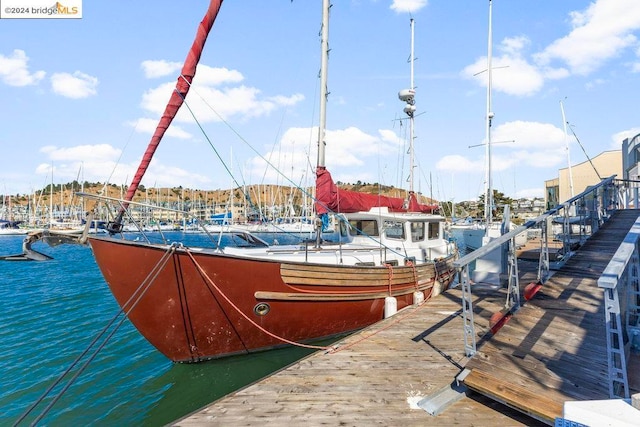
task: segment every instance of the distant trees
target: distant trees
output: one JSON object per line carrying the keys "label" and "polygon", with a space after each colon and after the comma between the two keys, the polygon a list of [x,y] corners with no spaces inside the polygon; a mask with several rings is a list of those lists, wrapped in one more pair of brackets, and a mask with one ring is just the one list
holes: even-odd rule
{"label": "distant trees", "polygon": [[[497,217],[504,212],[504,206],[508,205],[511,206],[514,200],[498,190],[494,189],[493,192],[493,199],[492,216]],[[478,208],[479,212],[484,212],[485,208],[485,194],[479,195]]]}

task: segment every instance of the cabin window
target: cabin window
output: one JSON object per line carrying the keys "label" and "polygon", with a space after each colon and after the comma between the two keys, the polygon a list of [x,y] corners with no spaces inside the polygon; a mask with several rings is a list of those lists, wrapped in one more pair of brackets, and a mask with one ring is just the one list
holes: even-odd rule
{"label": "cabin window", "polygon": [[355,231],[356,235],[379,236],[377,222],[376,220],[355,220],[348,220],[351,226]]}
{"label": "cabin window", "polygon": [[394,221],[384,221],[384,229],[386,237],[392,239],[405,239],[405,231],[402,222]]}
{"label": "cabin window", "polygon": [[432,222],[430,223],[429,224],[429,231],[428,238],[431,239],[439,239],[440,237],[440,223],[438,222]]}
{"label": "cabin window", "polygon": [[410,223],[411,229],[411,237],[413,242],[423,241],[425,238],[425,232],[426,228],[424,222],[412,222]]}

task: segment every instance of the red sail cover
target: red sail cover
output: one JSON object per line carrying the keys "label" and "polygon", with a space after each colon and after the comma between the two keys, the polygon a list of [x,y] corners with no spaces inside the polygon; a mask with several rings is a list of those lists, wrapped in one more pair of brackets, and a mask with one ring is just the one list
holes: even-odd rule
{"label": "red sail cover", "polygon": [[180,75],[177,80],[176,86],[153,135],[125,197],[125,200],[130,201],[132,200],[159,144],[165,132],[170,125],[177,112],[183,103],[183,101],[187,94],[196,71],[196,67],[199,61],[208,35],[217,16],[223,0],[211,0],[209,7],[204,17],[198,27],[195,39],[185,61]]}
{"label": "red sail cover", "polygon": [[436,205],[426,205],[418,203],[415,193],[410,193],[409,202],[407,205],[406,199],[339,189],[335,184],[328,170],[324,167],[318,167],[316,173],[316,213],[319,215],[329,212],[342,213],[350,213],[362,211],[367,211],[374,207],[387,207],[390,212],[416,212],[431,213],[439,207]]}

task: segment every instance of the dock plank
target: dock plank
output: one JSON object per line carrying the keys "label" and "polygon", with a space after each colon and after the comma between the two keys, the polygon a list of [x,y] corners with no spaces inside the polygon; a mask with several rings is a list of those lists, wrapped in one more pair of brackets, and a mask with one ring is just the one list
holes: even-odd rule
{"label": "dock plank", "polygon": [[554,415],[561,416],[557,409],[538,407],[542,395],[562,405],[565,401],[593,399],[609,399],[606,336],[603,290],[597,287],[597,280],[638,216],[639,211],[618,211],[615,218],[609,221],[581,247],[572,258],[545,283],[540,292],[515,313],[511,319],[466,363],[466,369],[470,372],[463,381],[466,385],[483,394],[551,423]]}

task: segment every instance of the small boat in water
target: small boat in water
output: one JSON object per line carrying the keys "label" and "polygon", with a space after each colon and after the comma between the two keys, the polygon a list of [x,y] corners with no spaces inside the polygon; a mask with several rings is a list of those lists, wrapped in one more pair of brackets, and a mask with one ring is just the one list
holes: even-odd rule
{"label": "small boat in water", "polygon": [[29,229],[20,227],[20,222],[18,221],[0,220],[0,235],[26,235],[29,231]]}

